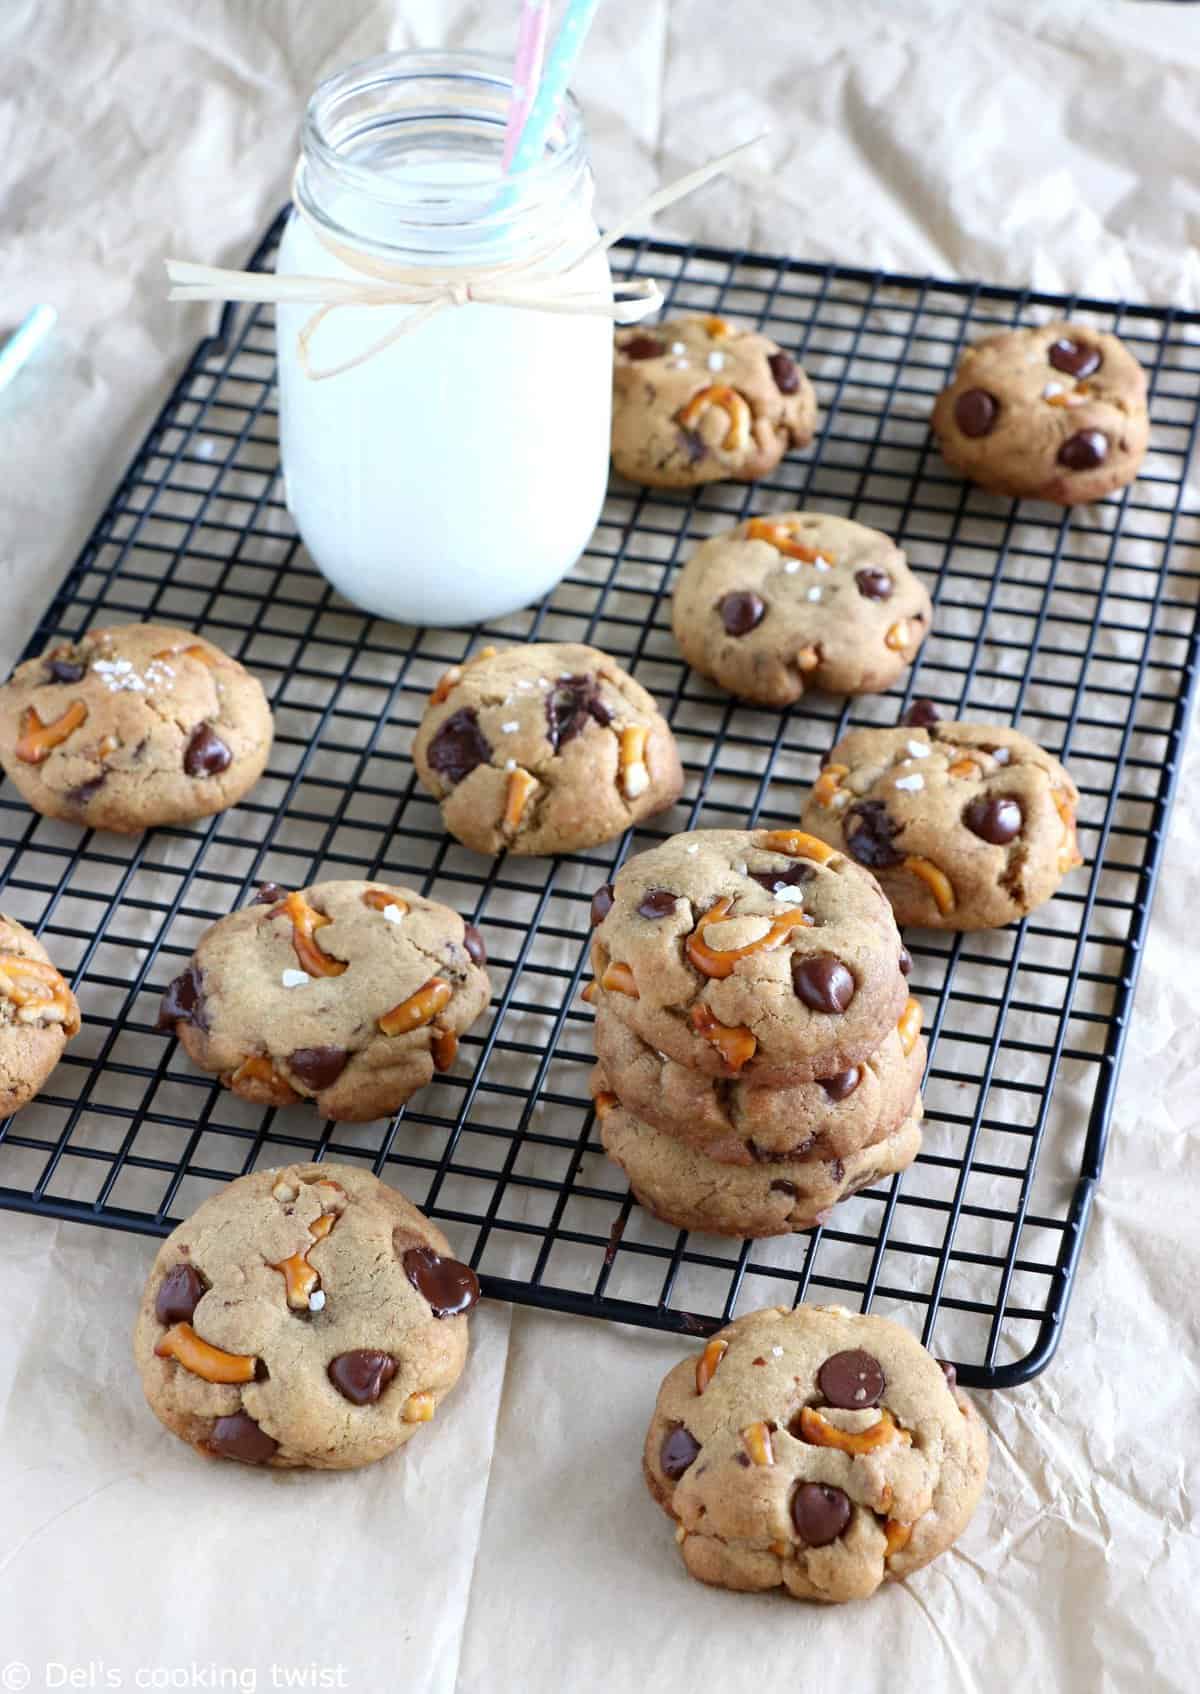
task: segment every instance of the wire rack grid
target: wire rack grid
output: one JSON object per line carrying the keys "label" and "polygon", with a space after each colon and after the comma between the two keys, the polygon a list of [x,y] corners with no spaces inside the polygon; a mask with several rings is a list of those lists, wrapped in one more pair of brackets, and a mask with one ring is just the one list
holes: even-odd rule
{"label": "wire rack grid", "polygon": [[[359,612],[330,590],[298,544],[278,474],[271,312],[226,310],[217,334],[201,342],[32,638],[28,654],[97,623],[153,618],[201,630],[255,670],[272,698],[278,734],[267,774],[245,801],[217,818],[124,840],[45,820],[0,788],[0,893],[6,910],[37,930],[81,997],[85,1026],[37,1101],[0,1127],[0,1206],[160,1235],[223,1182],[256,1166],[309,1157],[368,1163],[439,1220],[493,1297],[700,1335],[752,1307],[807,1298],[871,1308],[910,1323],[975,1386],[1011,1386],[1045,1367],[1057,1341],[1107,1139],[1114,1090],[1196,671],[1200,509],[1185,480],[1200,415],[1200,315],[814,264],[642,239],[615,250],[617,270],[660,277],[671,308],[721,312],[758,323],[801,359],[817,387],[822,423],[814,446],[753,487],[718,484],[684,495],[614,485],[590,549],[542,604],[474,631],[403,630]],[[1016,724],[1068,761],[1081,789],[1080,839],[1088,863],[1047,906],[1012,928],[969,935],[908,934],[930,1047],[924,1150],[913,1169],[842,1204],[823,1229],[774,1241],[737,1243],[671,1231],[636,1206],[599,1147],[587,1094],[592,1014],[578,999],[586,975],[589,897],[626,854],[685,827],[789,823],[830,742],[851,724],[893,723],[915,695],[935,699],[946,714]],[[386,1125],[322,1125],[308,1109],[262,1110],[225,1093],[153,1029],[159,996],[210,922],[249,898],[261,878],[295,886],[341,874],[414,883],[481,925],[492,953],[493,1006],[464,1042],[460,1062]],[[481,859],[447,837],[406,756],[430,686],[481,641],[587,640],[609,651],[659,697],[679,740],[688,779],[681,804],[622,842],[560,860]],[[935,596],[934,630],[902,688],[849,702],[813,696],[783,715],[741,706],[686,669],[669,634],[673,571],[699,540],[747,514],[807,503],[895,534]],[[1154,446],[1138,482],[1103,504],[1073,512],[983,495],[946,470],[929,438],[928,413],[964,345],[990,329],[1066,314],[1121,333],[1149,370]],[[282,214],[252,259],[271,265]]]}

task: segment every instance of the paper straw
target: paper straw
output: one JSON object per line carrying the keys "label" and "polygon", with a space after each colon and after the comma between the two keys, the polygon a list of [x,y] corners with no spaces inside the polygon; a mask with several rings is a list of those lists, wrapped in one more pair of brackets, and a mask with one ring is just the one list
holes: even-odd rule
{"label": "paper straw", "polygon": [[5,388],[49,334],[57,322],[57,311],[49,304],[40,304],[31,309],[18,327],[0,349],[0,391]]}
{"label": "paper straw", "polygon": [[501,169],[506,173],[510,168],[514,152],[526,123],[540,83],[549,17],[549,0],[523,0],[514,68],[511,100],[507,119]]}
{"label": "paper straw", "polygon": [[566,12],[546,62],[537,93],[512,157],[510,174],[515,175],[540,160],[560,103],[570,81],[600,0],[568,0]]}

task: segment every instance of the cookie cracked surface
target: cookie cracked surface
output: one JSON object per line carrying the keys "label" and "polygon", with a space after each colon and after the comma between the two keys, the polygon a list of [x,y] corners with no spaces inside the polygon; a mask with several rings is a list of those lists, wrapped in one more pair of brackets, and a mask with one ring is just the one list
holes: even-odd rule
{"label": "cookie cracked surface", "polygon": [[674,803],[682,790],[683,776],[674,736],[652,697],[605,653],[581,644],[553,643],[489,650],[447,672],[434,690],[414,740],[412,758],[422,784],[438,799],[446,828],[465,845],[485,854],[553,855],[600,844]]}
{"label": "cookie cracked surface", "polygon": [[36,1095],[57,1064],[67,1044],[80,1028],[79,1008],[73,994],[40,941],[17,921],[0,913],[0,1120],[17,1111]]}
{"label": "cookie cracked surface", "polygon": [[165,992],[158,1027],[175,1032],[193,1061],[243,1098],[275,1107],[309,1099],[325,1118],[361,1122],[390,1115],[431,1078],[454,1063],[459,1037],[487,1005],[491,991],[482,936],[449,908],[407,889],[359,881],[327,881],[289,894],[273,888],[267,897],[218,921],[202,936],[191,961]]}
{"label": "cookie cracked surface", "polygon": [[718,480],[754,481],[772,471],[790,448],[809,445],[816,425],[817,407],[810,381],[794,359],[767,336],[713,315],[695,315],[618,330],[615,337],[612,450],[614,468],[628,480],[650,487],[686,488]]}
{"label": "cookie cracked surface", "polygon": [[745,1591],[780,1589],[797,1598],[839,1602],[866,1597],[885,1581],[905,1578],[949,1547],[965,1529],[981,1495],[987,1468],[987,1434],[979,1415],[945,1368],[906,1330],[884,1318],[856,1315],[837,1307],[802,1306],[792,1311],[774,1307],[738,1318],[669,1372],[661,1387],[644,1446],[644,1474],[651,1493],[677,1525],[677,1538],[688,1573],[709,1584]]}
{"label": "cookie cracked surface", "polygon": [[260,683],[244,667],[214,644],[186,630],[146,623],[91,629],[75,641],[55,643],[40,656],[18,666],[0,692],[0,764],[27,803],[42,815],[123,833],[194,820],[233,806],[262,775],[272,744],[273,719]]}
{"label": "cookie cracked surface", "polygon": [[803,827],[870,869],[878,879],[901,924],[962,931],[1003,926],[1022,917],[1049,899],[1069,871],[1081,864],[1075,824],[1078,791],[1060,762],[1018,731],[998,726],[940,721],[930,726],[853,730],[834,746],[802,811]]}
{"label": "cookie cracked surface", "polygon": [[1085,325],[1058,321],[1034,328],[1013,329],[991,336],[966,349],[953,379],[936,401],[931,423],[946,462],[988,491],[1073,505],[1099,499],[1135,479],[1148,446],[1147,378],[1137,359],[1118,338]]}
{"label": "cookie cracked surface", "polygon": [[199,1207],[161,1246],[147,1283],[134,1333],[134,1352],[148,1403],[168,1429],[207,1456],[281,1468],[349,1469],[385,1457],[429,1421],[462,1372],[468,1346],[466,1314],[479,1296],[478,1282],[470,1268],[452,1259],[443,1233],[398,1193],[361,1168],[326,1163],[259,1171],[234,1181]]}
{"label": "cookie cracked surface", "polygon": [[933,607],[925,587],[909,568],[903,551],[878,530],[827,514],[796,511],[749,519],[703,543],[686,563],[674,590],[672,621],[675,637],[690,665],[742,699],[774,707],[791,704],[812,688],[847,695],[885,690],[913,661],[929,630]]}

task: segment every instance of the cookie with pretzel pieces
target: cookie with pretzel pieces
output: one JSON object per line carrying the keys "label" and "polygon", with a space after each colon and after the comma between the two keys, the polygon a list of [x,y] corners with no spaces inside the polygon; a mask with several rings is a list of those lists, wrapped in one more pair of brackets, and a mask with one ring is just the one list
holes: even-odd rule
{"label": "cookie with pretzel pieces", "polygon": [[39,940],[14,919],[0,914],[0,1119],[10,1116],[35,1096],[57,1064],[67,1044],[80,1028],[80,1013],[75,997]]}

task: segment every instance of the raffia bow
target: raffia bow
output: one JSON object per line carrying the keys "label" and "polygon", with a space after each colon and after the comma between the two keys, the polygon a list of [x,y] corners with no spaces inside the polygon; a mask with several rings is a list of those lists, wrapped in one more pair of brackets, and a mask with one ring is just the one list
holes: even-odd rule
{"label": "raffia bow", "polygon": [[[760,137],[731,149],[691,173],[655,191],[578,256],[564,260],[565,247],[558,243],[543,247],[519,259],[476,271],[399,267],[331,240],[312,218],[307,221],[324,248],[356,274],[353,278],[291,275],[223,269],[175,259],[166,260],[171,301],[226,301],[316,305],[298,335],[299,362],[306,376],[319,382],[365,363],[448,308],[482,304],[562,314],[600,316],[621,324],[635,323],[660,307],[664,298],[657,282],[647,277],[614,282],[611,293],[572,284],[591,259],[615,245],[632,228],[710,181]],[[416,308],[350,359],[320,369],[309,357],[312,339],[328,315],[346,306]],[[293,200],[298,210],[307,218],[299,201]]]}

